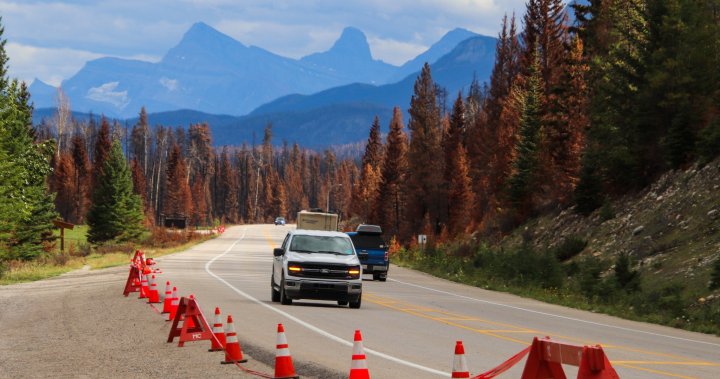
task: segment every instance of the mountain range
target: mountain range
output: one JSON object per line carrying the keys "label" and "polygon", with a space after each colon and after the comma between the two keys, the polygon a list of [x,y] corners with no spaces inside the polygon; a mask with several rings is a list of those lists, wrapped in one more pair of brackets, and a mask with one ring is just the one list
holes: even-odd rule
{"label": "mountain range", "polygon": [[[423,64],[430,62],[434,80],[447,90],[449,101],[454,100],[457,92],[468,87],[474,75],[480,83],[488,79],[494,60],[496,39],[479,35],[463,29],[454,29],[423,53],[398,67],[373,58],[364,32],[348,26],[329,50],[294,59],[280,56],[258,47],[245,45],[203,23],[195,23],[184,35],[179,44],[171,48],[158,63],[106,57],[90,61],[76,74],[62,83],[63,90],[69,98],[74,111],[101,114],[132,123],[143,105],[148,111],[150,123],[172,126],[208,121],[216,141],[226,144],[238,144],[249,141],[269,123],[273,124],[274,136],[309,147],[321,147],[330,144],[354,142],[366,138],[373,116],[378,115],[386,127],[394,105],[405,109],[409,104],[413,84]],[[30,87],[37,117],[48,116],[55,105],[56,89],[36,79]],[[313,136],[331,136],[313,140]]]}

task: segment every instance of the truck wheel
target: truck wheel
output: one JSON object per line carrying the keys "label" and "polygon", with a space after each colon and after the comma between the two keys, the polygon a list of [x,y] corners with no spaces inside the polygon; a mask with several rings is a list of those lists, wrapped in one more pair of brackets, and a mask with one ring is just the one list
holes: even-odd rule
{"label": "truck wheel", "polygon": [[286,305],[291,305],[292,303],[292,299],[291,299],[286,296],[285,287],[285,282],[284,277],[281,282],[280,289],[280,300],[281,304]]}
{"label": "truck wheel", "polygon": [[279,302],[280,300],[280,292],[278,291],[274,288],[274,278],[271,278],[271,298],[272,302]]}
{"label": "truck wheel", "polygon": [[380,280],[380,274],[373,274],[373,280],[376,281]]}
{"label": "truck wheel", "polygon": [[341,306],[346,306],[348,303],[348,301],[344,301],[341,300],[337,301],[338,305]]}
{"label": "truck wheel", "polygon": [[361,294],[357,299],[357,301],[352,301],[349,303],[349,307],[353,309],[359,309],[361,306]]}
{"label": "truck wheel", "polygon": [[379,281],[384,282],[387,280],[387,274],[381,274],[379,277]]}

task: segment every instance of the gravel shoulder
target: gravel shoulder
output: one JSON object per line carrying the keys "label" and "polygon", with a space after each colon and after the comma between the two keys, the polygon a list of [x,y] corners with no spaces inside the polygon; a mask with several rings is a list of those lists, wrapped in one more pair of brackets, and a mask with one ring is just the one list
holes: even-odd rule
{"label": "gravel shoulder", "polygon": [[[144,300],[137,300],[137,292],[126,298],[121,295],[128,274],[126,266],[95,271],[79,270],[52,279],[0,287],[0,378],[174,378],[181,377],[224,378],[229,377],[258,378],[242,372],[237,366],[219,364],[225,358],[222,352],[208,353],[210,341],[190,342],[178,349],[176,338],[174,343],[166,343],[170,327]],[[242,366],[249,369],[273,375],[273,368],[256,361],[240,340],[244,355],[250,360]],[[210,310],[203,309],[206,317],[210,317]]]}

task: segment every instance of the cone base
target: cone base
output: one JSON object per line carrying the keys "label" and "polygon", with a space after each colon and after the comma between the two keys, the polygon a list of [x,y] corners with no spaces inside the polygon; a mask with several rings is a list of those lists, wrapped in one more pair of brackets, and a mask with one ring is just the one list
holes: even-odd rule
{"label": "cone base", "polygon": [[298,379],[301,377],[297,376],[287,376],[283,377],[275,377],[272,379]]}
{"label": "cone base", "polygon": [[229,364],[240,363],[244,363],[248,361],[247,359],[242,359],[242,360],[224,361],[221,362],[221,364]]}
{"label": "cone base", "polygon": [[219,348],[215,349],[208,349],[209,352],[223,351],[226,350],[222,348]]}

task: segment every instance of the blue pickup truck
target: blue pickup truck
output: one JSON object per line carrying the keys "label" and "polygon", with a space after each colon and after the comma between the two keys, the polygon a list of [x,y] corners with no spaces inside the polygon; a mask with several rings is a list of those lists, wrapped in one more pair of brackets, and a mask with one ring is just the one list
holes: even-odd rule
{"label": "blue pickup truck", "polygon": [[360,224],[357,228],[355,232],[347,232],[351,239],[359,257],[363,269],[363,273],[373,275],[373,280],[386,281],[389,268],[388,246],[383,237],[381,227],[376,225]]}

